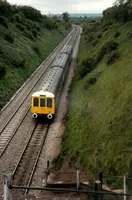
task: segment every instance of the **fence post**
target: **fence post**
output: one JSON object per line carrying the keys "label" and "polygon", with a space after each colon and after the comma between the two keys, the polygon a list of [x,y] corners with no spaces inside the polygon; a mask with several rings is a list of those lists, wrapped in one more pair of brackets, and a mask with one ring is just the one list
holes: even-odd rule
{"label": "fence post", "polygon": [[6,175],[4,175],[4,200],[12,200],[12,193],[11,189],[12,183],[12,175],[10,174]]}
{"label": "fence post", "polygon": [[[123,179],[123,183],[124,193],[125,195],[127,191],[126,182],[126,175],[124,175]],[[124,200],[126,200],[126,196],[124,196]]]}
{"label": "fence post", "polygon": [[81,171],[77,170],[77,191],[79,189],[80,185],[80,172]]}
{"label": "fence post", "polygon": [[101,190],[102,190],[103,178],[103,172],[100,172],[99,175],[99,180],[101,183]]}
{"label": "fence post", "polygon": [[[96,181],[95,182],[95,192],[102,192],[101,183],[102,182],[98,180]],[[103,200],[103,194],[100,193],[96,193],[95,196],[95,200]]]}
{"label": "fence post", "polygon": [[47,185],[48,176],[50,172],[49,169],[49,161],[47,161],[47,169],[45,171],[45,176],[43,182],[43,186],[46,187]]}

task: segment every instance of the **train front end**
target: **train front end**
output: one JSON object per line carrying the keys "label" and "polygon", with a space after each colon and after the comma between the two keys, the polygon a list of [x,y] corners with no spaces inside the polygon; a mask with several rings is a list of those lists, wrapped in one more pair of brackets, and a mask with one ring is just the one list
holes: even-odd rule
{"label": "train front end", "polygon": [[51,120],[53,117],[55,113],[55,102],[54,98],[55,100],[54,94],[46,91],[41,90],[41,91],[36,92],[33,94],[32,95],[31,110],[33,119],[34,118],[38,118],[40,116],[45,116],[49,119]]}

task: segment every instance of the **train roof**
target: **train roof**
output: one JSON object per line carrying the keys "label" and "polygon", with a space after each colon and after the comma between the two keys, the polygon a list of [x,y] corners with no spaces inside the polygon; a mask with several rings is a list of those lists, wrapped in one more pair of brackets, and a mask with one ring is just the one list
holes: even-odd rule
{"label": "train roof", "polygon": [[71,45],[64,45],[64,46],[59,53],[65,53],[70,54],[73,48]]}
{"label": "train roof", "polygon": [[54,96],[54,94],[50,92],[41,90],[32,94],[32,97],[37,97],[44,96],[53,98]]}

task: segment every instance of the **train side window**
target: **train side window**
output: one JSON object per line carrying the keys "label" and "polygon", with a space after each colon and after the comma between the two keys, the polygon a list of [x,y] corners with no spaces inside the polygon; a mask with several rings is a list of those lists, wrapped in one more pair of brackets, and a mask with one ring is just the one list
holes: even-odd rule
{"label": "train side window", "polygon": [[40,107],[45,107],[45,98],[40,98]]}
{"label": "train side window", "polygon": [[38,98],[34,98],[33,101],[34,107],[38,107],[38,102],[39,104]]}
{"label": "train side window", "polygon": [[52,106],[52,98],[47,98],[47,107],[51,108]]}

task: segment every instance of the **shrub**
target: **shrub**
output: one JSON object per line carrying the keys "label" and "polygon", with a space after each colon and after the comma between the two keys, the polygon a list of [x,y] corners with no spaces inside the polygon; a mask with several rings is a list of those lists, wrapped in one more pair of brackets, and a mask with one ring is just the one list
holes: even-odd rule
{"label": "shrub", "polygon": [[0,47],[0,52],[2,55],[2,57],[5,63],[9,66],[19,67],[23,67],[25,63],[24,59],[23,59],[19,53],[12,47],[8,45],[5,45]]}
{"label": "shrub", "polygon": [[6,73],[6,69],[5,64],[4,66],[1,62],[0,64],[0,78],[4,76]]}
{"label": "shrub", "polygon": [[40,31],[40,26],[35,24],[34,23],[34,28],[38,31]]}
{"label": "shrub", "polygon": [[36,30],[34,28],[32,31],[33,36],[36,38],[38,34]]}
{"label": "shrub", "polygon": [[95,84],[97,80],[97,78],[95,77],[90,78],[88,81],[87,80],[84,86],[84,89],[86,89],[90,86]]}
{"label": "shrub", "polygon": [[119,53],[118,52],[114,52],[114,53],[109,54],[107,61],[107,65],[108,65],[112,64],[119,59]]}
{"label": "shrub", "polygon": [[33,46],[33,50],[39,55],[40,55],[40,51],[38,47],[37,46]]}
{"label": "shrub", "polygon": [[35,8],[28,6],[22,6],[19,8],[20,10],[26,18],[34,21],[39,21],[40,22],[41,21],[43,17],[39,10],[36,10]]}
{"label": "shrub", "polygon": [[8,22],[6,18],[1,16],[0,17],[0,25],[1,23],[4,27],[8,28]]}
{"label": "shrub", "polygon": [[19,23],[15,25],[20,31],[25,31],[25,26],[21,24],[19,24]]}
{"label": "shrub", "polygon": [[97,36],[97,38],[102,38],[102,33],[98,33]]}
{"label": "shrub", "polygon": [[119,37],[121,33],[118,31],[116,31],[115,35],[114,33],[114,38],[115,38]]}
{"label": "shrub", "polygon": [[33,36],[32,32],[31,32],[27,30],[25,30],[24,33],[24,35],[32,40],[34,40],[34,36]]}
{"label": "shrub", "polygon": [[13,36],[11,32],[7,32],[6,34],[5,32],[5,38],[8,42],[13,43],[14,41],[14,40]]}
{"label": "shrub", "polygon": [[92,45],[95,46],[96,46],[99,41],[99,39],[95,39],[92,41]]}
{"label": "shrub", "polygon": [[96,62],[94,58],[88,58],[90,57],[86,58],[86,59],[82,61],[82,64],[79,71],[79,75],[81,78],[85,76],[85,74],[86,76],[88,72],[89,73],[95,68],[96,64]]}
{"label": "shrub", "polygon": [[[53,19],[49,18],[46,16],[44,16],[43,20],[43,24],[45,28],[46,27],[49,31],[50,30],[57,28],[57,24],[56,23]],[[69,23],[65,23],[66,25]]]}
{"label": "shrub", "polygon": [[86,37],[85,35],[85,39],[88,43],[94,40],[94,35],[95,34],[92,33],[88,34]]}
{"label": "shrub", "polygon": [[112,51],[116,50],[118,46],[118,43],[117,43],[113,41],[110,41],[108,42],[104,45],[103,46],[100,51],[97,57],[97,62],[100,62],[104,55],[111,52]]}
{"label": "shrub", "polygon": [[113,41],[109,41],[111,42],[107,42],[104,47],[106,50],[106,52],[110,52],[117,49],[118,43],[117,43]]}
{"label": "shrub", "polygon": [[11,12],[11,6],[7,1],[1,0],[3,1],[0,0],[0,16],[5,16],[9,17],[9,13]]}
{"label": "shrub", "polygon": [[14,18],[16,22],[20,23],[24,23],[25,19],[24,15],[23,14],[19,12],[20,13],[15,14]]}

